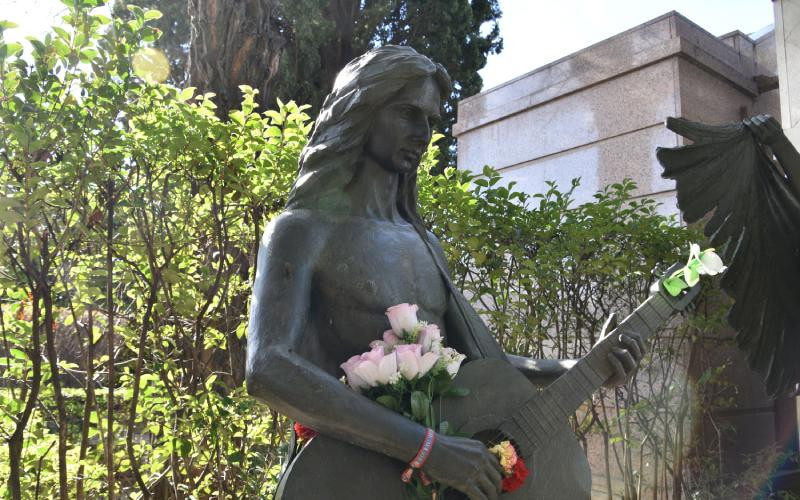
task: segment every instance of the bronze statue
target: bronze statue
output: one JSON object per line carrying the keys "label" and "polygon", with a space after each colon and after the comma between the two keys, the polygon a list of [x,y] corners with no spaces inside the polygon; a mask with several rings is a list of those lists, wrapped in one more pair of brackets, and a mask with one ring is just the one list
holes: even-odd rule
{"label": "bronze statue", "polygon": [[[363,450],[403,467],[417,452],[426,432],[425,428],[365,398],[340,382],[340,363],[361,352],[389,326],[384,313],[388,306],[405,302],[419,305],[419,319],[438,325],[447,343],[478,364],[481,360],[509,367],[508,359],[466,299],[449,280],[445,256],[435,236],[426,230],[417,210],[416,185],[418,164],[431,138],[431,123],[438,117],[444,96],[450,92],[450,79],[443,67],[407,47],[383,46],[352,60],[339,74],[300,159],[299,172],[285,211],[267,225],[259,251],[248,338],[247,385],[248,392],[287,416],[313,428],[330,442]],[[431,477],[473,499],[497,499],[501,479],[497,461],[482,442],[470,438],[440,435],[423,470]],[[532,472],[535,480],[566,498],[589,498],[591,478],[585,458],[573,435],[556,447],[552,460],[562,471],[549,478],[544,464]],[[608,384],[622,383],[635,370],[645,347],[631,328],[627,334],[615,335],[596,364]],[[360,486],[336,484],[291,492],[282,487],[277,498],[394,498],[370,487],[371,470],[363,470]],[[532,377],[559,375],[562,371],[552,364],[512,358],[521,371]],[[325,467],[335,470],[344,464],[333,454],[324,459]]]}
{"label": "bronze statue", "polygon": [[703,231],[717,249],[728,266],[720,286],[735,300],[727,319],[736,332],[736,342],[747,354],[751,367],[764,376],[768,393],[774,397],[795,394],[800,380],[800,248],[800,155],[787,138],[774,118],[763,114],[734,125],[710,126],[674,118],[667,119],[667,128],[693,141],[692,145],[676,148],[660,148],[656,156],[664,168],[663,176],[676,180],[678,204],[687,223],[695,223],[712,211]]}

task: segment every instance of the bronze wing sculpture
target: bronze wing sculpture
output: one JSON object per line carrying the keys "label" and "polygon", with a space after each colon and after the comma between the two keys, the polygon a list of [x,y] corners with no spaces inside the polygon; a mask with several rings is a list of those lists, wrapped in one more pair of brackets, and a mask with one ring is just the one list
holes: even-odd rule
{"label": "bronze wing sculpture", "polygon": [[711,213],[703,231],[729,267],[720,284],[735,301],[728,315],[728,322],[736,330],[736,343],[747,355],[751,367],[764,376],[768,393],[773,397],[793,393],[800,382],[800,188],[800,154],[793,148],[775,120],[768,116],[760,116],[738,124],[719,126],[710,126],[675,118],[668,118],[666,127],[694,142],[690,145],[674,148],[658,148],[657,157],[664,169],[663,176],[676,181],[678,205],[687,223],[694,223]]}

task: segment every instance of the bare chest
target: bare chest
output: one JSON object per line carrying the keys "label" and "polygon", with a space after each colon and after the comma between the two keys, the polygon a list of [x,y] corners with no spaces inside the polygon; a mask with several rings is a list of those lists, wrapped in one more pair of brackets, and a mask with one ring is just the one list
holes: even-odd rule
{"label": "bare chest", "polygon": [[389,306],[405,302],[419,305],[419,319],[442,325],[447,297],[444,284],[435,264],[422,239],[411,227],[367,220],[359,220],[337,226],[315,269],[312,303],[319,326],[334,333],[337,341],[363,350],[370,341],[378,338],[389,325],[384,313]]}

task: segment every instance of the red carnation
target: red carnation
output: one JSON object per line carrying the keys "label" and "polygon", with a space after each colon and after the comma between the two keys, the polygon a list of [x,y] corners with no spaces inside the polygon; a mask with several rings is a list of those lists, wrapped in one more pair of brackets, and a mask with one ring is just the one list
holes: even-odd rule
{"label": "red carnation", "polygon": [[513,492],[520,488],[529,474],[529,471],[521,457],[517,459],[510,476],[503,478],[502,483],[502,490],[505,492]]}
{"label": "red carnation", "polygon": [[294,422],[294,431],[296,435],[299,440],[309,440],[317,435],[316,431],[297,422]]}

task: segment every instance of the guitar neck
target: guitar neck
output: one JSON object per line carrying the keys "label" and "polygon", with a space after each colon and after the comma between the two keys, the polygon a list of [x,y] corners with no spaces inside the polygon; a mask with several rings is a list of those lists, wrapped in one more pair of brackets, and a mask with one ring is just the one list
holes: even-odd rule
{"label": "guitar neck", "polygon": [[548,440],[556,430],[563,427],[563,422],[579,408],[604,383],[614,374],[613,370],[608,360],[608,355],[617,343],[615,339],[620,333],[629,332],[638,334],[645,339],[653,334],[668,321],[674,309],[660,291],[651,296],[627,317],[605,338],[601,341],[584,357],[579,360],[572,368],[527,402],[512,417],[518,427],[522,429],[533,447],[537,447]]}

